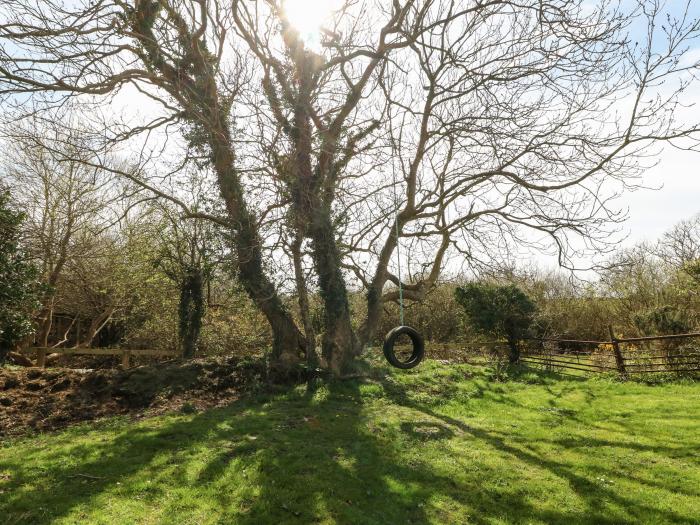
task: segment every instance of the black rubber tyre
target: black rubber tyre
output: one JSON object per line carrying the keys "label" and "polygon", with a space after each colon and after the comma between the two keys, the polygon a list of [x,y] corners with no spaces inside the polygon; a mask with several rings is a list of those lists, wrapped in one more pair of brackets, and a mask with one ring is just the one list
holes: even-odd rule
{"label": "black rubber tyre", "polygon": [[[414,329],[408,326],[400,326],[393,329],[386,335],[383,346],[383,353],[388,362],[394,367],[402,369],[410,369],[415,367],[423,360],[425,353],[424,341],[421,335]],[[409,336],[412,342],[413,350],[410,358],[406,361],[402,361],[397,358],[394,352],[394,345],[399,336],[404,334]]]}

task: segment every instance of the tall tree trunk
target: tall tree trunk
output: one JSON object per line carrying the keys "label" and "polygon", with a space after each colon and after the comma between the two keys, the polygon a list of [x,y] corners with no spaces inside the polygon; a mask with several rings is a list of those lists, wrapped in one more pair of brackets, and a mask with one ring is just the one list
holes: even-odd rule
{"label": "tall tree trunk", "polygon": [[[383,312],[383,307],[382,295],[384,286],[388,278],[388,268],[389,262],[398,242],[396,227],[392,227],[380,254],[375,274],[371,282],[366,296],[367,306],[367,313],[364,321],[359,331],[359,344],[365,345],[371,342],[375,335]],[[400,220],[399,216],[396,220]]]}
{"label": "tall tree trunk", "polygon": [[38,316],[39,320],[40,320],[36,338],[37,344],[40,347],[48,347],[48,341],[53,323],[53,297],[50,297],[44,306],[42,307]]}
{"label": "tall tree trunk", "polygon": [[349,371],[353,360],[360,352],[361,348],[352,328],[350,311],[346,285],[341,270],[341,257],[336,242],[329,209],[325,207],[318,207],[313,210],[310,231],[312,242],[314,263],[319,277],[319,283],[324,304],[324,330],[322,348],[322,355],[326,364],[335,375],[341,375]]}
{"label": "tall tree trunk", "polygon": [[238,176],[235,170],[229,130],[225,123],[220,121],[220,111],[209,115],[210,128],[209,143],[211,148],[212,160],[221,194],[231,221],[234,244],[237,253],[239,276],[245,290],[269,321],[273,335],[273,345],[271,359],[271,366],[275,374],[286,375],[292,367],[299,363],[305,351],[306,341],[294,322],[292,317],[282,302],[274,286],[265,273],[262,258],[262,242],[259,236],[257,222],[253,214],[249,211]]}
{"label": "tall tree trunk", "polygon": [[137,2],[131,21],[133,33],[143,47],[142,59],[161,76],[163,86],[183,105],[185,116],[196,128],[191,140],[194,147],[208,146],[220,193],[225,204],[232,231],[233,243],[237,256],[240,281],[249,296],[266,317],[272,329],[273,341],[271,366],[273,373],[285,374],[300,360],[305,348],[305,340],[280,298],[275,287],[264,271],[262,257],[262,243],[256,218],[248,208],[240,178],[235,167],[235,157],[228,119],[229,109],[219,95],[217,83],[215,61],[200,39],[201,34],[190,31],[186,23],[179,19],[174,29],[184,45],[193,50],[189,57],[188,71],[176,68],[166,60],[157,43],[158,39],[152,28],[161,8],[160,4],[149,2]]}
{"label": "tall tree trunk", "polygon": [[[54,255],[50,249],[44,250],[43,257],[46,265],[49,265],[45,269],[46,283],[45,281],[46,291],[42,299],[42,305],[38,317],[41,321],[36,339],[39,347],[49,347],[49,338],[53,325],[53,319],[56,289],[62,274],[63,269],[68,261],[69,244],[72,238],[75,222],[75,218],[71,212],[65,227],[65,231],[59,240],[56,260],[52,261]],[[48,199],[46,203],[48,206]]]}
{"label": "tall tree trunk", "polygon": [[509,350],[509,354],[508,358],[510,363],[513,364],[518,362],[520,358],[519,348],[517,339],[509,336],[507,339]]}
{"label": "tall tree trunk", "polygon": [[[296,64],[297,96],[295,101],[293,126],[288,126],[288,132],[294,144],[289,185],[292,200],[291,215],[294,222],[299,241],[308,236],[311,240],[312,255],[315,269],[319,277],[319,284],[324,306],[324,328],[321,351],[324,364],[335,375],[341,375],[348,371],[355,356],[359,354],[352,326],[346,286],[341,270],[341,257],[336,243],[330,205],[325,204],[322,197],[323,190],[322,175],[328,175],[320,168],[312,169],[312,152],[313,144],[311,119],[308,110],[312,92],[317,81],[317,56],[305,49],[303,43],[294,38],[287,41],[288,49]],[[302,298],[306,293],[305,289],[300,295],[300,301],[308,301]]]}
{"label": "tall tree trunk", "polygon": [[291,247],[295,272],[295,280],[301,319],[304,327],[304,333],[306,341],[306,352],[307,364],[310,368],[314,368],[318,366],[318,357],[316,353],[315,331],[311,317],[307,287],[302,264],[302,255],[301,250],[303,239],[302,235],[297,235],[293,242]]}
{"label": "tall tree trunk", "polygon": [[179,337],[183,358],[190,359],[195,357],[197,351],[205,307],[204,305],[203,278],[201,270],[195,269],[188,270],[181,283],[181,292],[179,308]]}

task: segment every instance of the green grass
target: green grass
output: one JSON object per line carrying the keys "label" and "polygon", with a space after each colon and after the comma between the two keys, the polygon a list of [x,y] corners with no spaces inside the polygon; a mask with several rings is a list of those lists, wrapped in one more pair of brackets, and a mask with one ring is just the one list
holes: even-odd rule
{"label": "green grass", "polygon": [[241,401],[226,408],[200,413],[165,416],[136,422],[120,419],[9,441],[0,446],[0,523],[178,524],[346,523],[350,524],[447,523],[700,523],[700,384],[689,382],[650,386],[603,379],[559,378],[523,373],[505,382],[493,382],[489,369],[462,365],[445,366],[430,362],[411,372],[395,372],[381,379],[300,386],[288,392]]}

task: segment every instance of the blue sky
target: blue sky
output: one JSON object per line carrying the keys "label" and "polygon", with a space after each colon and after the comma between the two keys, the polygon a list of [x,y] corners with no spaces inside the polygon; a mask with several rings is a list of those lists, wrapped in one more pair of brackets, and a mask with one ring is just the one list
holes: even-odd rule
{"label": "blue sky", "polygon": [[659,191],[640,190],[626,194],[620,201],[629,207],[629,219],[625,226],[630,235],[625,245],[644,240],[654,240],[679,221],[700,212],[700,153],[668,150],[663,153],[657,166],[647,171],[644,179],[646,184],[650,186],[664,185]]}
{"label": "blue sky", "polygon": [[[645,172],[644,182],[647,186],[654,187],[662,186],[659,191],[643,190],[628,193],[620,199],[620,204],[629,208],[629,219],[625,226],[630,238],[623,244],[629,245],[642,240],[654,240],[679,221],[700,212],[700,152],[680,151],[668,146],[660,156],[658,165]],[[696,82],[685,98],[692,106],[682,111],[681,118],[688,122],[700,123],[700,82]],[[682,16],[687,4],[686,0],[668,0],[663,8],[673,16]],[[700,0],[692,0],[688,17],[696,19],[700,17]],[[700,61],[700,41],[696,40],[689,53],[689,60]],[[646,28],[641,26],[637,29],[639,40],[643,39]],[[634,4],[628,0],[625,4]]]}

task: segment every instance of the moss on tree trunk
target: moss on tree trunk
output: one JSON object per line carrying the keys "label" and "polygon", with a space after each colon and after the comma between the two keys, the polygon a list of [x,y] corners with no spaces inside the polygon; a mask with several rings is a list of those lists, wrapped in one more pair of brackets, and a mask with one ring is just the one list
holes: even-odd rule
{"label": "moss on tree trunk", "polygon": [[336,375],[342,375],[351,369],[353,360],[359,353],[359,344],[352,328],[350,310],[346,286],[341,270],[341,257],[335,240],[334,231],[330,215],[330,211],[327,207],[319,206],[313,212],[310,232],[312,239],[312,243],[314,263],[319,277],[319,284],[324,305],[324,330],[322,346],[322,355],[327,367]]}
{"label": "moss on tree trunk", "polygon": [[204,295],[203,290],[204,280],[200,269],[190,269],[185,275],[181,283],[181,291],[179,307],[179,336],[183,357],[188,359],[196,356],[203,318],[205,312]]}

